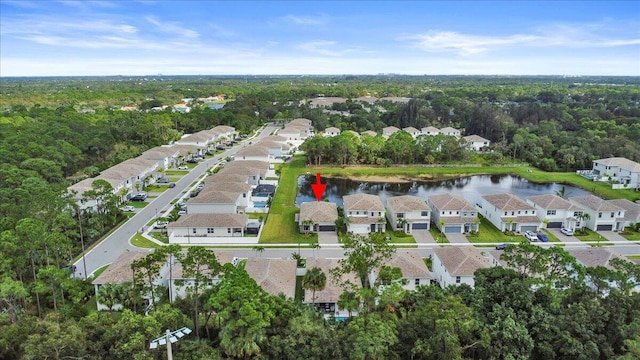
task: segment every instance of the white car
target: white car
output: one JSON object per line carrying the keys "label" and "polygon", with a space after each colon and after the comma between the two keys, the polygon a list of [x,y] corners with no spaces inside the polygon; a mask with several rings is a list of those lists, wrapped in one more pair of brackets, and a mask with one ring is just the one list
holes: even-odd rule
{"label": "white car", "polygon": [[178,215],[185,215],[187,214],[187,210],[185,209],[180,210],[178,211]]}
{"label": "white car", "polygon": [[123,207],[119,209],[122,211],[125,212],[135,212],[135,207],[130,205],[126,206]]}
{"label": "white car", "polygon": [[561,228],[560,231],[564,234],[568,236],[573,236],[574,234],[574,230],[566,228]]}
{"label": "white car", "polygon": [[166,229],[168,224],[168,222],[166,221],[157,221],[155,225],[154,224],[154,228],[159,229]]}
{"label": "white car", "polygon": [[537,242],[538,240],[537,234],[535,232],[531,231],[526,231],[524,234],[525,238],[532,242]]}
{"label": "white car", "polygon": [[179,166],[178,169],[181,170],[189,170],[189,167],[185,165],[181,166]]}

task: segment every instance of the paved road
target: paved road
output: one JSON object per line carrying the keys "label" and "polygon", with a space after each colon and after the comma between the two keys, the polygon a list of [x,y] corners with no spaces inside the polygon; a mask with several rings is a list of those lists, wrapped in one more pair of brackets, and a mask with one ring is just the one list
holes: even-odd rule
{"label": "paved road", "polygon": [[[130,238],[145,226],[150,220],[171,207],[171,201],[180,195],[209,168],[215,165],[218,161],[234,154],[243,147],[238,145],[200,163],[179,180],[174,188],[169,188],[157,197],[152,199],[147,206],[136,211],[135,215],[124,224],[90,250],[74,264],[77,268],[75,276],[81,278],[92,273],[101,267],[111,263],[126,251],[151,251],[132,246],[129,242]],[[274,125],[267,125],[256,138],[244,140],[247,142],[268,136],[278,127]],[[86,261],[86,269],[83,261]]]}

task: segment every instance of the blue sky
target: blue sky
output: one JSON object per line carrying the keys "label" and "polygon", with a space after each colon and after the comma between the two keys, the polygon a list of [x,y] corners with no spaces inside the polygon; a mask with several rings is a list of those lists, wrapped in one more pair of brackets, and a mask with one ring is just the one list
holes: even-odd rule
{"label": "blue sky", "polygon": [[390,73],[414,74],[579,75],[640,75],[640,1],[541,1],[533,2],[511,1],[161,1],[57,1],[0,0],[0,76],[135,75],[165,74],[170,75],[287,74],[367,74]]}

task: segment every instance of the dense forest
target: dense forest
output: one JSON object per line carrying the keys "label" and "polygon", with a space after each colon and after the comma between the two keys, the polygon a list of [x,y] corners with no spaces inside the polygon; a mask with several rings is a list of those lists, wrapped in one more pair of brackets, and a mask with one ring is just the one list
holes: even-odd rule
{"label": "dense forest", "polygon": [[[130,310],[117,317],[86,313],[82,305],[94,290],[85,280],[70,279],[64,265],[92,242],[122,219],[115,202],[106,201],[98,213],[78,213],[62,194],[65,187],[153,147],[174,141],[184,134],[225,124],[247,134],[264,123],[302,117],[310,119],[319,131],[333,125],[343,130],[379,130],[390,125],[399,127],[450,126],[491,139],[493,153],[479,158],[453,140],[439,137],[416,143],[401,132],[385,142],[381,138],[365,137],[358,143],[348,131],[334,140],[315,139],[304,145],[310,153],[309,162],[364,163],[381,165],[462,162],[526,162],[547,170],[570,170],[590,168],[592,159],[619,155],[640,162],[640,82],[639,78],[487,77],[351,76],[319,77],[244,77],[219,77],[0,78],[0,331],[0,358],[63,358],[67,356],[99,358],[109,351],[117,358],[152,358],[160,355],[146,351],[145,342],[163,328],[174,327],[193,311],[177,305],[147,317]],[[242,285],[237,288],[264,300],[259,309],[242,309],[247,312],[270,311],[257,321],[261,331],[241,333],[259,337],[258,345],[245,345],[270,358],[300,358],[283,350],[310,346],[307,358],[350,358],[349,348],[361,351],[355,358],[432,358],[454,351],[444,357],[507,358],[507,351],[527,351],[514,357],[610,358],[638,348],[624,343],[640,330],[637,319],[638,297],[614,290],[601,293],[576,285],[563,290],[550,287],[532,290],[527,280],[509,271],[492,269],[480,278],[477,288],[461,290],[426,288],[407,296],[419,306],[372,308],[369,315],[332,325],[297,303],[267,296],[240,275],[228,277]],[[203,341],[187,341],[179,345],[188,358],[224,356],[246,357],[246,353],[229,350],[220,340],[221,327],[212,323]],[[223,109],[214,110],[195,99],[188,113],[171,111],[174,104],[220,93],[228,100]],[[348,100],[327,109],[313,108],[303,100],[319,96],[339,96]],[[352,100],[367,95],[378,97],[412,97],[408,103],[381,101],[375,107]],[[505,298],[490,299],[498,308],[487,305],[494,286],[515,287],[518,293],[504,293]],[[325,154],[326,146],[348,146],[338,156]],[[97,183],[95,193],[108,195],[110,185]],[[133,106],[140,110],[124,111],[120,108]],[[595,321],[584,324],[585,313]],[[458,338],[437,336],[456,333]],[[203,304],[212,302],[211,298],[202,298]]]}

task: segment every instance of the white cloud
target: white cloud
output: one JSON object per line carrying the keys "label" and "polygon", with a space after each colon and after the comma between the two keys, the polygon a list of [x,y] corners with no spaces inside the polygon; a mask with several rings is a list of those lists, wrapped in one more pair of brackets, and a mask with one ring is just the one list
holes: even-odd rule
{"label": "white cloud", "polygon": [[323,25],[327,23],[328,21],[327,17],[323,15],[317,16],[306,16],[292,15],[288,15],[282,18],[289,22],[299,25],[308,26],[312,26]]}
{"label": "white cloud", "polygon": [[457,52],[463,55],[469,55],[481,53],[499,47],[531,43],[540,39],[538,36],[517,34],[509,36],[501,37],[482,36],[465,34],[449,31],[435,31],[417,35],[400,37],[399,39],[411,41],[414,46],[420,49],[431,52],[444,51],[450,51]]}
{"label": "white cloud", "polygon": [[297,47],[302,50],[312,53],[325,56],[329,56],[334,57],[341,56],[343,52],[337,51],[328,48],[338,44],[334,41],[319,40],[317,41],[312,41],[299,44]]}
{"label": "white cloud", "polygon": [[148,16],[144,18],[149,22],[154,25],[160,30],[167,33],[177,35],[188,38],[196,38],[200,36],[200,35],[197,31],[186,28],[181,26],[175,22],[162,22],[154,16]]}

